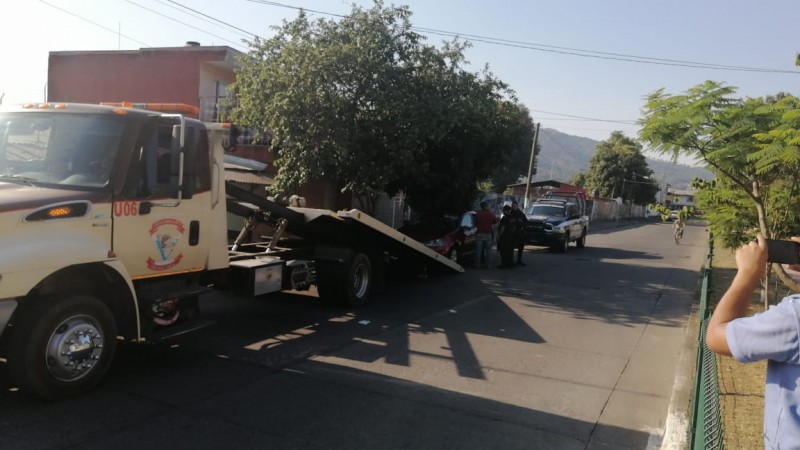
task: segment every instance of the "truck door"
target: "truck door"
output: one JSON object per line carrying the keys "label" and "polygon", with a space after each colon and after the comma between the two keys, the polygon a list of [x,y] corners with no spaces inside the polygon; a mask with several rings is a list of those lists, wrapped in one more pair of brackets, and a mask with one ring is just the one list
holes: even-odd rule
{"label": "truck door", "polygon": [[184,187],[179,197],[178,190],[178,178],[181,171],[180,124],[173,117],[159,117],[141,129],[126,174],[122,191],[115,198],[113,209],[114,223],[113,250],[125,264],[132,278],[141,278],[202,270],[206,267],[209,236],[207,226],[210,216],[210,170],[207,134],[200,124],[184,126],[183,178]]}
{"label": "truck door", "polygon": [[569,227],[569,232],[572,239],[577,239],[581,235],[583,226],[582,225],[582,221],[580,218],[580,211],[578,206],[574,204],[567,204],[566,211]]}

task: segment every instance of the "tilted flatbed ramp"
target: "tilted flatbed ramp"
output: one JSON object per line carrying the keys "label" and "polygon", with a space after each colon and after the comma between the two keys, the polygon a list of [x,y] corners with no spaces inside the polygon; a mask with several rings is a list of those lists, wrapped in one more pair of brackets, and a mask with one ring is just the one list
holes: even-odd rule
{"label": "tilted flatbed ramp", "polygon": [[335,212],[331,210],[283,206],[226,182],[226,193],[233,198],[228,200],[228,211],[245,217],[255,208],[259,208],[286,219],[288,223],[287,231],[304,239],[311,239],[320,244],[335,246],[347,245],[354,248],[379,249],[387,251],[391,257],[396,258],[406,265],[418,264],[420,268],[429,266],[442,269],[446,271],[465,272],[462,266],[372,217],[356,209]]}
{"label": "tilted flatbed ramp", "polygon": [[372,217],[356,209],[335,212],[330,210],[307,208],[291,207],[292,210],[301,213],[305,216],[305,225],[303,231],[303,236],[324,244],[338,245],[347,244],[356,248],[381,248],[387,251],[391,256],[402,260],[404,264],[412,264],[429,265],[433,263],[438,268],[456,272],[464,272],[464,268],[459,264],[440,254]]}

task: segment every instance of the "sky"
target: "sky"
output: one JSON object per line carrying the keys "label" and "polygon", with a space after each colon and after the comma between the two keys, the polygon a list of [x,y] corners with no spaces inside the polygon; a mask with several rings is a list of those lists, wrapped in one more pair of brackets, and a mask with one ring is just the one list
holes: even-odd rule
{"label": "sky", "polygon": [[[676,95],[709,79],[737,88],[737,97],[762,97],[782,92],[800,96],[800,68],[794,65],[800,42],[795,39],[800,3],[795,0],[754,2],[750,0],[674,0],[658,2],[637,0],[409,0],[383,4],[408,5],[413,14],[410,21],[417,31],[426,36],[428,44],[439,46],[456,34],[473,44],[466,53],[470,71],[478,71],[487,65],[494,75],[508,84],[542,128],[551,128],[569,134],[604,141],[615,129],[635,138],[646,96],[659,88]],[[0,94],[3,104],[45,101],[48,52],[78,50],[133,50],[146,47],[176,47],[195,40],[203,45],[226,45],[241,51],[249,50],[242,40],[256,35],[267,38],[275,33],[271,27],[296,17],[302,7],[314,18],[334,19],[351,11],[352,4],[370,7],[373,0],[225,0],[18,0],[4,8],[4,23],[0,30]]]}

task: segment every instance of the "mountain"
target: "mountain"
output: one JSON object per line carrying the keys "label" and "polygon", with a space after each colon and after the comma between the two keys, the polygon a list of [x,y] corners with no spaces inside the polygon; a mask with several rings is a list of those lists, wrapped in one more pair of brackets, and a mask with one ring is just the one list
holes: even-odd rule
{"label": "mountain", "polygon": [[[537,171],[534,177],[534,181],[551,179],[567,183],[577,173],[588,171],[589,162],[595,151],[596,146],[599,142],[592,139],[567,134],[551,129],[540,129],[538,142],[541,149],[536,162]],[[672,187],[679,189],[686,189],[694,178],[713,179],[714,175],[706,169],[645,156],[649,167],[653,171],[654,177],[662,183],[666,180]]]}

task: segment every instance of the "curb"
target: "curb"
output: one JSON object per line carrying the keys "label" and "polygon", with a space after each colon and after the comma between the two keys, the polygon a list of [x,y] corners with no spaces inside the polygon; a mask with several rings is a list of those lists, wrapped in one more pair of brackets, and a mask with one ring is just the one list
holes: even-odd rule
{"label": "curb", "polygon": [[694,303],[689,320],[687,324],[682,353],[678,366],[667,416],[661,448],[663,450],[675,450],[688,448],[688,439],[692,416],[690,408],[694,391],[695,377],[695,365],[698,351],[697,344],[700,322],[699,324],[698,304]]}

